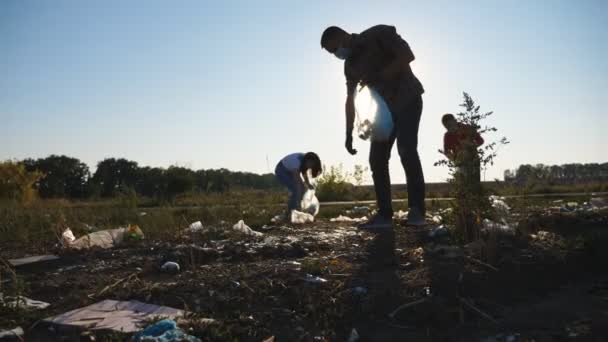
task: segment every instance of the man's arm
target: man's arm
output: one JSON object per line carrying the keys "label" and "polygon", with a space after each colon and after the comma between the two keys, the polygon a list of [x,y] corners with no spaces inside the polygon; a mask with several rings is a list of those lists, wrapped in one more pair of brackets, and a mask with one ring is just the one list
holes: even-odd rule
{"label": "man's arm", "polygon": [[356,88],[358,82],[348,79],[347,80],[347,97],[345,106],[346,122],[346,139],[345,146],[347,150],[351,155],[355,155],[357,152],[357,150],[353,148],[352,143],[353,141],[352,134],[354,126],[355,114],[355,109],[354,100]]}
{"label": "man's arm", "polygon": [[302,171],[302,175],[307,188],[309,189],[313,189],[313,187],[310,183],[308,176],[308,170],[307,170],[303,172]]}

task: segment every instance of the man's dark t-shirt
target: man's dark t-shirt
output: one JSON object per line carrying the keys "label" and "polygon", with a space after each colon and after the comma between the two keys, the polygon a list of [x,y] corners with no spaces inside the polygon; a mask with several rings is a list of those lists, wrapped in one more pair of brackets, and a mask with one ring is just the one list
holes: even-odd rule
{"label": "man's dark t-shirt", "polygon": [[376,89],[383,97],[392,110],[398,110],[409,104],[415,97],[424,93],[423,86],[409,67],[399,73],[391,75],[390,79],[379,82],[369,79],[370,75],[374,75],[388,65],[399,55],[409,56],[409,62],[413,61],[415,58],[407,42],[400,37],[394,26],[382,25],[376,25],[358,34],[353,34],[352,54],[345,62],[345,74],[349,93],[355,91],[358,84],[368,85]]}

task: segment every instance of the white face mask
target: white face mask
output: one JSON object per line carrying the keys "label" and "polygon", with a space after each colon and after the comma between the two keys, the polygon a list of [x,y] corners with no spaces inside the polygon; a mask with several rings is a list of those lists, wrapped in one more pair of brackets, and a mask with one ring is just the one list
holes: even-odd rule
{"label": "white face mask", "polygon": [[347,59],[351,54],[352,52],[353,51],[349,48],[339,47],[334,53],[335,56],[340,59],[343,60]]}

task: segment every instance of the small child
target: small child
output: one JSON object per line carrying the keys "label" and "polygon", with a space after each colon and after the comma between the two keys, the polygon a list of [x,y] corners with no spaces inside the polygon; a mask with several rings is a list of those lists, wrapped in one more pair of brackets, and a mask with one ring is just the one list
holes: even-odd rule
{"label": "small child", "polygon": [[322,165],[320,159],[316,153],[312,152],[306,153],[293,153],[286,156],[278,163],[275,169],[275,174],[281,184],[287,187],[290,193],[288,203],[288,214],[293,210],[300,210],[300,203],[307,188],[312,190],[313,188],[308,177],[308,170],[310,170],[313,178],[318,177],[322,171]]}
{"label": "small child", "polygon": [[480,183],[480,160],[476,149],[485,142],[475,128],[458,122],[454,115],[447,113],[442,118],[442,122],[447,131],[444,136],[444,154],[456,165],[458,172],[462,173],[467,181],[471,182],[477,185]]}

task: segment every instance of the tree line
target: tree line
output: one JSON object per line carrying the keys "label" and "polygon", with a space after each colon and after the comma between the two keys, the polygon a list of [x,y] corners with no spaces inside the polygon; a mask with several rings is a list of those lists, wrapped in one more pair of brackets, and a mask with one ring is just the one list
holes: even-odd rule
{"label": "tree line", "polygon": [[520,185],[536,184],[559,185],[572,185],[597,182],[602,183],[608,182],[608,163],[590,163],[586,164],[575,163],[560,165],[546,165],[542,164],[532,165],[527,164],[519,166],[516,170],[505,170],[504,177],[505,182]]}
{"label": "tree line", "polygon": [[[91,173],[89,167],[78,159],[63,155],[51,155],[45,158],[30,159],[14,162],[3,162],[0,168],[0,192],[5,188],[9,191],[10,185],[21,183],[25,173],[38,176],[27,178],[36,180],[32,185],[41,198],[57,198],[80,199],[113,197],[126,192],[134,192],[141,196],[159,199],[170,200],[181,194],[192,193],[226,192],[232,189],[246,188],[251,189],[276,189],[279,185],[273,174],[257,174],[246,172],[235,172],[224,169],[207,169],[195,170],[178,166],[171,166],[167,168],[139,166],[137,162],[121,158],[108,158],[98,162],[95,172]],[[1,198],[8,195],[0,193]]]}

